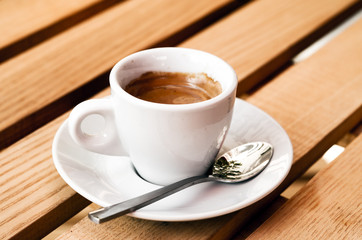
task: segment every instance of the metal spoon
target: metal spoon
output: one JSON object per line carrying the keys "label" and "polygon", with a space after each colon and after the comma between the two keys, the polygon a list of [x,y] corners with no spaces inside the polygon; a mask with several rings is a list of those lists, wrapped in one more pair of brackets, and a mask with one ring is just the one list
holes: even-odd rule
{"label": "metal spoon", "polygon": [[237,183],[252,178],[265,169],[271,158],[273,153],[273,148],[269,143],[261,142],[255,142],[242,145],[235,148],[222,155],[219,159],[217,159],[210,169],[211,175],[207,175],[197,176],[185,179],[132,199],[97,210],[89,213],[88,215],[91,220],[98,224],[123,215],[137,210],[166,197],[174,193],[193,185],[200,183],[213,181],[227,183]]}

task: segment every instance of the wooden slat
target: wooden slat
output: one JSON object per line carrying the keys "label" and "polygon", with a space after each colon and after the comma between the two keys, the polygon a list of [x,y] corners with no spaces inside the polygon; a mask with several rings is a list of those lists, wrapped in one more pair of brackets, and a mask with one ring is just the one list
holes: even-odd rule
{"label": "wooden slat", "polygon": [[[307,161],[313,161],[324,152],[341,137],[362,119],[362,43],[362,19],[355,24],[310,58],[278,76],[277,80],[267,85],[254,94],[248,101],[253,104],[262,108],[267,112],[271,113],[276,120],[282,123],[290,136],[294,149],[294,165],[299,169],[306,169],[311,163]],[[319,136],[320,132],[329,132],[327,140]],[[289,177],[297,178],[300,174],[294,174],[293,169]],[[316,148],[313,153],[308,153],[312,148]],[[308,138],[311,141],[303,141]]]}
{"label": "wooden slat", "polygon": [[302,189],[259,228],[247,239],[260,239],[265,235],[270,239],[360,239],[362,235],[362,176],[361,172],[362,168],[362,157],[361,153],[362,145],[362,134],[351,143],[340,156],[325,169],[320,172]]}
{"label": "wooden slat", "polygon": [[50,0],[2,0],[0,3],[0,31],[2,35],[0,39],[0,62],[1,62],[36,44],[65,29],[72,25],[77,23],[113,5],[118,0],[109,0],[105,1],[95,0],[64,1]]}
{"label": "wooden slat", "polygon": [[59,176],[52,163],[51,150],[52,141],[56,130],[68,115],[63,115],[54,121],[1,152],[0,153],[0,207],[3,218],[0,222],[0,239],[7,239],[11,238],[20,239],[38,239],[44,236],[50,232],[90,203],[74,192]]}
{"label": "wooden slat", "polygon": [[[292,170],[282,185],[266,198],[234,214],[229,215],[230,220],[221,226],[211,220],[205,229],[202,223],[194,225],[195,229],[202,228],[203,235],[186,235],[190,238],[204,239],[211,238],[215,239],[230,238],[254,214],[277,196],[296,178],[336,141],[361,120],[362,116],[362,77],[361,71],[362,51],[361,45],[362,39],[362,20],[361,20],[311,58],[291,68],[251,96],[247,100],[268,112],[285,128],[290,137],[295,150]],[[186,225],[190,223],[164,223],[149,221],[140,221],[125,217],[121,217],[103,225],[95,225],[86,218],[77,224],[68,232],[61,236],[60,239],[82,239],[86,238],[111,239],[115,236],[122,238],[130,237],[137,238],[148,232],[158,233],[154,237],[173,237],[176,231],[180,237],[192,230],[190,224],[186,229],[181,228],[182,224]],[[125,229],[119,230],[122,226],[128,226],[131,224],[138,224],[129,231]]]}
{"label": "wooden slat", "polygon": [[[320,92],[326,92],[340,83],[340,75],[333,77],[333,73],[327,71],[325,75],[318,73],[322,80],[312,84],[310,80],[302,79],[307,84],[300,86],[297,69],[296,67],[276,79],[247,100],[266,110],[282,124],[287,130],[292,139],[294,145],[306,141],[311,141],[310,145],[306,144],[295,155],[295,164],[301,161],[303,162],[311,156],[319,155],[319,147],[326,149],[330,143],[354,125],[361,114],[361,105],[355,101],[361,98],[353,96],[360,88],[359,81],[352,81],[349,86],[352,90],[345,89],[327,100],[313,96],[315,102],[332,104],[340,107],[335,110],[330,107],[321,105],[313,106],[313,102],[303,101],[305,97],[316,88],[320,88]],[[62,181],[53,168],[44,166],[44,170],[50,169],[46,176],[54,174],[53,178],[36,186],[22,196],[22,205],[13,204],[19,200],[16,194],[6,195],[7,199],[0,201],[0,207],[4,216],[12,220],[17,227],[11,227],[13,235],[20,236],[24,232],[29,232],[36,228],[48,228],[39,224],[40,219],[48,219],[50,223],[56,222],[58,217],[64,218],[69,212],[59,213],[60,206],[66,209],[74,209],[76,205],[81,205],[81,200],[76,198],[76,194]],[[0,180],[1,192],[22,191],[18,189],[27,189],[29,182],[36,183],[40,178],[41,171],[37,171],[36,165],[42,165],[45,160],[51,162],[51,142],[56,130],[65,117],[49,124],[1,152],[0,169],[1,169]],[[190,237],[207,238],[213,235],[228,237],[240,224],[241,215],[245,219],[258,209],[257,204],[238,213],[221,217],[221,222],[225,223],[229,220],[230,225],[235,227],[225,232],[223,228],[219,231],[218,220],[187,223],[164,223],[148,221],[143,221],[127,217],[123,217],[112,221],[114,225],[119,227],[137,223],[143,224],[139,231],[130,233],[139,236],[151,231],[157,236],[167,237],[177,232],[179,237],[187,231]],[[324,59],[329,64],[329,58],[336,60],[342,59],[348,68],[342,69],[336,68],[344,75],[343,79],[350,79],[356,75],[357,63],[362,62],[358,56],[362,56],[359,48],[355,54],[348,45],[357,45],[361,41],[359,28],[349,35],[357,36],[356,40],[342,40],[342,45],[339,40],[330,48],[347,49],[347,53],[342,53],[326,50],[325,57],[312,57]],[[72,229],[81,234],[93,234],[99,236],[97,232],[102,231],[102,227],[82,228],[90,222],[86,219]],[[320,110],[324,110],[318,115],[328,114],[328,125],[315,132],[313,125]],[[312,134],[299,136],[297,129],[300,125],[294,123],[303,120],[313,121],[308,125],[310,129],[303,129]],[[305,96],[300,96],[294,100],[302,102],[289,102],[289,89],[300,88],[300,92],[308,92]],[[9,226],[5,220],[0,224],[0,233],[9,236]],[[289,118],[284,118],[284,109],[295,115],[291,122]],[[44,194],[57,201],[41,202]],[[267,95],[264,91],[277,88],[277,94]],[[228,45],[221,46],[217,44],[218,38],[212,38],[216,40],[215,49],[225,47],[227,52]],[[347,103],[344,93],[351,94],[352,101]],[[118,238],[127,237],[128,232],[118,232]],[[205,235],[200,236],[197,232],[199,227]],[[323,68],[318,67],[315,72],[324,72]],[[293,112],[295,107],[305,110]],[[69,238],[70,233],[66,233],[62,238]],[[281,83],[290,82],[287,88]],[[240,55],[240,62],[247,56]],[[301,65],[301,68],[309,68],[309,65]],[[315,71],[306,71],[313,76]],[[323,61],[319,60],[318,64],[323,66]],[[41,143],[41,139],[47,139],[45,143]],[[53,189],[65,189],[58,192]],[[332,62],[333,68],[338,63]],[[114,232],[118,229],[110,227]],[[334,120],[329,123],[329,118]],[[327,55],[328,51],[333,55]],[[303,75],[306,79],[309,75]],[[12,158],[10,162],[5,160]],[[292,175],[297,176],[296,171]],[[239,67],[238,73],[242,72]]]}
{"label": "wooden slat", "polygon": [[236,69],[240,82],[237,92],[240,94],[248,90],[287,63],[292,57],[319,37],[350,13],[362,7],[362,1],[346,0],[295,0],[291,1],[279,0],[266,0],[253,2],[229,16],[220,21],[209,29],[184,42],[181,46],[195,48],[213,53],[228,61]]}
{"label": "wooden slat", "polygon": [[[294,155],[293,165],[290,173],[280,187],[263,200],[241,211],[228,224],[243,225],[248,221],[250,216],[255,213],[262,207],[279,194],[291,183],[304,172],[331,146],[362,120],[362,69],[361,65],[362,57],[362,20],[360,20],[309,59],[291,68],[248,98],[249,102],[263,109],[275,118],[286,130],[293,144]],[[217,236],[232,234],[228,229],[220,229]]]}
{"label": "wooden slat", "polygon": [[142,0],[123,2],[97,15],[5,62],[0,65],[0,149],[1,149],[47,122],[108,85],[108,72],[117,61],[135,51],[163,43],[168,44],[167,40],[174,41],[173,35],[177,36],[179,41],[208,24],[214,21],[239,5],[239,3],[222,0],[213,1],[201,0],[170,1],[158,0],[150,1]]}
{"label": "wooden slat", "polygon": [[[0,221],[0,239],[8,239],[14,237],[18,239],[40,238],[56,227],[67,219],[69,215],[74,214],[89,203],[89,202],[77,195],[68,187],[64,183],[57,173],[51,161],[51,145],[54,133],[52,128],[58,127],[60,123],[65,120],[65,115],[50,124],[46,130],[37,132],[37,134],[29,136],[16,144],[0,153],[0,204],[1,214],[3,217]],[[44,219],[48,211],[53,211],[54,215]],[[35,221],[38,227],[31,226]]]}

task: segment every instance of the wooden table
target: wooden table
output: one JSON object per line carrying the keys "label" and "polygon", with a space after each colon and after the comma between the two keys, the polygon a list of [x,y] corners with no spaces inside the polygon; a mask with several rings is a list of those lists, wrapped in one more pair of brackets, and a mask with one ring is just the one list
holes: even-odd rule
{"label": "wooden table", "polygon": [[[124,216],[101,225],[94,224],[85,217],[68,230],[60,233],[59,239],[245,239],[362,239],[362,156],[362,136],[357,136],[361,129],[362,109],[362,19],[357,20],[307,59],[293,63],[294,56],[361,9],[361,0],[262,0],[258,1],[196,0],[171,1],[163,0],[98,1],[94,0],[68,1],[46,0],[1,0],[0,5],[0,154],[0,239],[38,239],[46,236],[91,203],[71,189],[62,179],[53,165],[51,150],[54,134],[76,104],[92,97],[100,98],[109,94],[108,81],[109,71],[118,60],[136,51],[159,46],[180,46],[203,50],[221,57],[233,66],[239,77],[238,96],[268,113],[287,131],[293,145],[294,152],[292,169],[283,183],[268,196],[248,207],[227,215],[205,220],[186,222],[162,222],[142,220]],[[348,132],[356,136],[340,156],[317,174],[297,193],[289,200],[279,195]]]}

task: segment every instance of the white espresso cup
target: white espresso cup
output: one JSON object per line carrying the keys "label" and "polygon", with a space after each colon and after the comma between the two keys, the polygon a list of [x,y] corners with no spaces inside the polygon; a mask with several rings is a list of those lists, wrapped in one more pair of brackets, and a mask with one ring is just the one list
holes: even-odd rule
{"label": "white espresso cup", "polygon": [[[88,100],[77,105],[72,111],[69,118],[69,128],[70,134],[74,141],[82,147],[93,152],[110,155],[128,156],[140,176],[150,182],[161,185],[169,184],[188,177],[204,174],[212,163],[219,151],[229,128],[232,116],[237,86],[237,76],[231,66],[221,59],[211,54],[197,50],[184,48],[171,47],[167,48],[157,48],[141,51],[124,58],[115,65],[110,74],[111,96],[101,99]],[[186,104],[160,104],[139,99],[127,93],[124,89],[130,82],[144,73],[152,71],[161,72],[203,73],[220,83],[222,90],[219,95],[208,100],[196,103]],[[105,120],[105,127],[96,134],[89,134],[82,129],[82,122],[89,116],[94,114],[99,115]]]}

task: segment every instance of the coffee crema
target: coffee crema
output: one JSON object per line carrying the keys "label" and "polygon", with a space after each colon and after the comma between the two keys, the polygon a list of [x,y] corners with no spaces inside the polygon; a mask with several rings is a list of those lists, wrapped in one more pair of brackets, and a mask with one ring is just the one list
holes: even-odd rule
{"label": "coffee crema", "polygon": [[125,91],[137,98],[151,102],[167,104],[187,104],[201,102],[215,97],[221,93],[222,89],[220,83],[211,78],[204,73],[191,73],[169,72],[146,72],[138,78],[133,80],[125,87]]}

